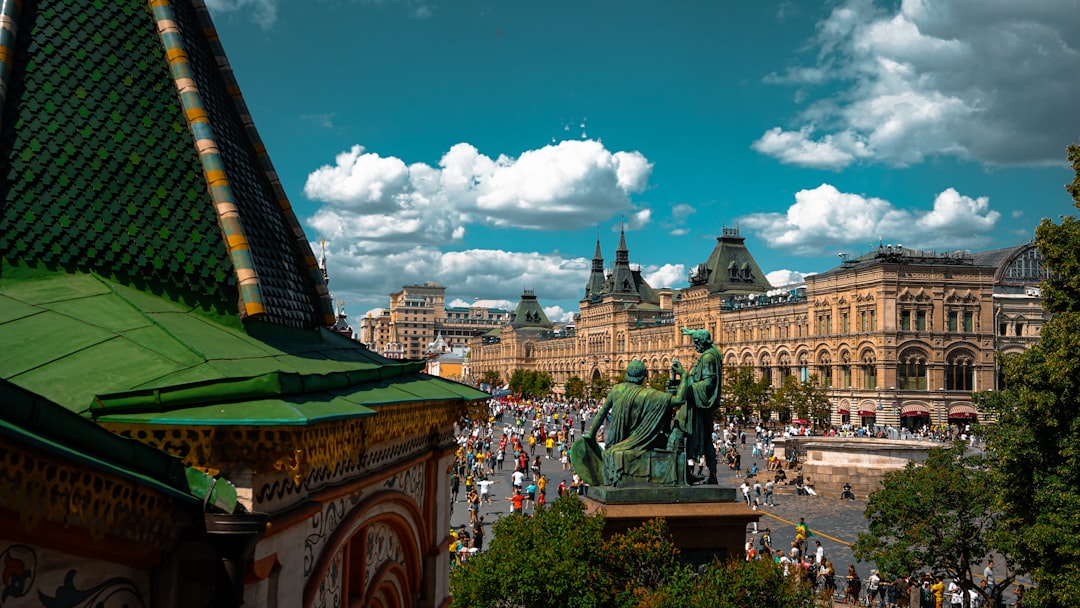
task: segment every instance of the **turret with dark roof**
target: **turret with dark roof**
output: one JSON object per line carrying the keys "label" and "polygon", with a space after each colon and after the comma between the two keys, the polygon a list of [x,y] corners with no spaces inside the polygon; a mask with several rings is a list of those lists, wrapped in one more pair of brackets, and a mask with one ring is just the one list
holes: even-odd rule
{"label": "turret with dark roof", "polygon": [[585,293],[584,300],[597,300],[603,295],[605,279],[604,262],[601,251],[600,240],[598,236],[596,243],[595,251],[589,278],[585,288]]}
{"label": "turret with dark roof", "polygon": [[599,240],[597,241],[596,252],[593,261],[593,268],[586,291],[586,296],[581,302],[615,301],[632,304],[649,304],[658,305],[660,301],[659,296],[643,277],[639,269],[632,268],[629,261],[629,252],[626,242],[625,231],[620,228],[620,237],[613,269],[600,286],[596,288],[596,283],[603,270],[603,260],[600,256]]}
{"label": "turret with dark roof", "polygon": [[740,236],[738,229],[723,227],[721,236],[717,238],[717,243],[706,262],[691,270],[690,279],[691,286],[706,285],[710,293],[726,293],[737,294],[764,293],[773,288],[745,245],[745,237]]}
{"label": "turret with dark roof", "polygon": [[523,293],[514,314],[510,325],[516,330],[527,329],[549,330],[553,328],[553,324],[549,321],[539,303],[533,290],[526,289]]}

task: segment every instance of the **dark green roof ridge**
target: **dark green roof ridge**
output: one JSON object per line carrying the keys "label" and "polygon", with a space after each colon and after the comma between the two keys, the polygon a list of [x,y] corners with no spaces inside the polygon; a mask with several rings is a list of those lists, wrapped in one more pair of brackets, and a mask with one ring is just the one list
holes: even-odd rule
{"label": "dark green roof ridge", "polygon": [[399,363],[326,374],[305,374],[277,371],[253,377],[224,379],[96,396],[91,408],[91,415],[122,413],[165,412],[191,407],[277,397],[293,396],[340,390],[380,380],[386,380],[422,370],[426,361],[407,361]]}

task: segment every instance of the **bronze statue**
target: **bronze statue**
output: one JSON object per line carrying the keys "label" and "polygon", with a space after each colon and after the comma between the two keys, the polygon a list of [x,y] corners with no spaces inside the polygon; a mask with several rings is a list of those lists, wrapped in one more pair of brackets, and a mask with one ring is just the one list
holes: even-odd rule
{"label": "bronze statue", "polygon": [[[570,457],[576,473],[589,485],[620,487],[634,487],[654,485],[683,485],[703,481],[693,477],[686,466],[687,458],[703,456],[710,475],[703,483],[717,484],[717,461],[712,439],[714,414],[720,403],[721,373],[721,355],[715,347],[707,330],[681,328],[682,334],[690,335],[700,356],[688,373],[677,359],[672,362],[672,379],[666,392],[642,386],[647,373],[642,361],[630,361],[625,373],[625,381],[612,388],[588,431],[571,446]],[[605,445],[602,449],[595,437],[610,413],[611,417],[605,432]]]}
{"label": "bronze statue", "polygon": [[[700,355],[688,374],[677,359],[672,362],[672,378],[679,377],[680,381],[677,386],[675,400],[682,405],[675,417],[676,429],[673,433],[673,442],[678,442],[684,435],[686,440],[685,451],[687,456],[693,458],[704,457],[709,474],[705,484],[717,484],[717,458],[712,438],[714,418],[714,412],[719,408],[722,379],[722,357],[712,342],[710,333],[704,329],[681,328],[682,335],[690,335],[695,348]],[[688,480],[692,483],[701,480],[693,478],[687,471]]]}
{"label": "bronze statue", "polygon": [[[643,386],[647,372],[642,362],[635,360],[630,362],[625,371],[625,381],[612,387],[604,403],[594,418],[590,429],[572,446],[571,457],[576,471],[588,484],[625,487],[655,484],[672,485],[679,483],[678,454],[667,451],[673,409],[679,404],[675,395]],[[610,412],[611,416],[604,433],[605,447],[601,449],[595,437]]]}

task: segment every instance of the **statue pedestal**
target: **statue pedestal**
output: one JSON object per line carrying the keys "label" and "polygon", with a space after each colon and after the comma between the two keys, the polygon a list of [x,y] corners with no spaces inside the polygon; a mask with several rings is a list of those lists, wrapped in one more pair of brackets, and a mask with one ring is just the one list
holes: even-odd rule
{"label": "statue pedestal", "polygon": [[740,500],[736,500],[736,491],[732,488],[721,488],[714,486],[619,488],[602,486],[589,486],[584,500],[588,513],[602,512],[605,518],[604,536],[609,537],[618,533],[623,533],[651,519],[664,517],[673,541],[685,561],[694,565],[706,564],[715,558],[724,559],[743,556],[747,524],[759,520],[760,515]]}

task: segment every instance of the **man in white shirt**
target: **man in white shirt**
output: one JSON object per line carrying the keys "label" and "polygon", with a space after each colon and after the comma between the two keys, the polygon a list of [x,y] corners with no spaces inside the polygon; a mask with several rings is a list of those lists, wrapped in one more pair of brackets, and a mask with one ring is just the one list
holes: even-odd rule
{"label": "man in white shirt", "polygon": [[497,480],[483,479],[475,483],[479,488],[479,496],[482,502],[489,504],[491,504],[490,493],[490,486],[499,481]]}
{"label": "man in white shirt", "polygon": [[819,566],[823,564],[824,560],[824,549],[820,542],[821,541],[815,541],[816,548],[815,553],[815,563]]}
{"label": "man in white shirt", "polygon": [[512,475],[512,484],[514,488],[519,490],[523,489],[523,483],[525,475],[520,468],[517,468]]}

